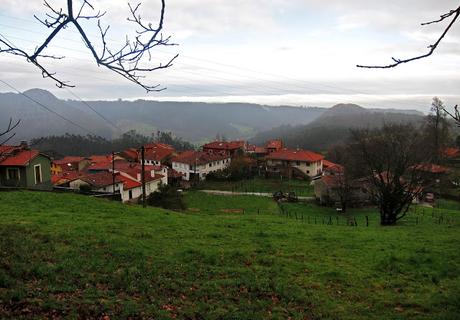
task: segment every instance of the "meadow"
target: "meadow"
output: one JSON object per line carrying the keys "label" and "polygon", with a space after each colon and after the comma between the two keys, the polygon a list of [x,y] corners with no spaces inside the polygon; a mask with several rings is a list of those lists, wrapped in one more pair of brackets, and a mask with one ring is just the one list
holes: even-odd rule
{"label": "meadow", "polygon": [[282,179],[276,178],[268,179],[255,177],[257,178],[237,181],[203,181],[198,187],[198,189],[217,190],[240,192],[250,192],[273,193],[277,191],[290,192],[295,192],[297,196],[314,196],[314,192],[313,187],[310,183],[310,181],[297,180],[293,179]]}
{"label": "meadow", "polygon": [[[186,212],[174,212],[156,208],[143,209],[135,205],[126,205],[78,195],[28,192],[0,192],[0,313],[3,318],[102,318],[107,315],[111,319],[326,319],[457,319],[460,312],[460,225],[454,203],[446,203],[446,209],[438,208],[436,214],[451,217],[451,221],[438,224],[428,211],[423,214],[424,220],[415,225],[413,213],[397,227],[381,227],[376,223],[356,227],[307,222],[305,218],[338,215],[334,210],[301,203],[286,205],[285,210],[304,214],[304,220],[282,213],[277,204],[269,198],[246,196],[217,196],[192,191],[185,195],[189,208]],[[371,221],[377,221],[374,209],[356,209],[347,213],[359,218],[370,216]]]}

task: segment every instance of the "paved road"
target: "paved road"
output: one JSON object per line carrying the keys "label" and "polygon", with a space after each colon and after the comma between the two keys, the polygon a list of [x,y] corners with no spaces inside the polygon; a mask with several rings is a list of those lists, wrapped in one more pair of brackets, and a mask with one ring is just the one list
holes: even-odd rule
{"label": "paved road", "polygon": [[[234,192],[230,191],[214,190],[200,190],[198,191],[203,192],[208,194],[221,195],[225,195],[229,196],[234,195],[249,195],[265,197],[270,197],[270,199],[273,195],[272,193],[254,192]],[[300,200],[313,200],[316,198],[312,197],[298,196],[299,201]]]}

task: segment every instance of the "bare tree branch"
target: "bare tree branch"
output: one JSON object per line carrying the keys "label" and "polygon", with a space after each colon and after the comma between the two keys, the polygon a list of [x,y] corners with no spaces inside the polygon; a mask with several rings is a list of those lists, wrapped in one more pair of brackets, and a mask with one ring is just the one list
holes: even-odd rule
{"label": "bare tree branch", "polygon": [[454,120],[458,127],[459,126],[460,128],[460,113],[458,109],[458,105],[455,105],[454,108],[454,112],[452,113],[448,111],[445,107],[443,107],[443,111],[447,114]]}
{"label": "bare tree branch", "polygon": [[[5,144],[15,136],[15,133],[13,133],[13,130],[19,126],[21,120],[13,121],[13,119],[11,117],[9,120],[9,123],[6,129],[2,132],[0,132],[0,146],[4,145]],[[1,156],[1,152],[0,154]]]}
{"label": "bare tree branch", "polygon": [[453,16],[452,20],[444,30],[440,37],[439,37],[435,43],[428,46],[429,50],[426,54],[421,55],[410,58],[404,59],[400,59],[392,57],[394,63],[386,65],[357,65],[357,67],[362,68],[371,68],[384,69],[393,68],[401,64],[425,58],[430,56],[434,53],[438,46],[440,44],[451,28],[455,23],[460,15],[460,6],[456,9],[452,10],[447,13],[440,16],[440,19],[427,22],[420,24],[423,26],[442,22],[446,19]]}
{"label": "bare tree branch", "polygon": [[[143,83],[147,73],[157,70],[168,68],[172,65],[178,54],[174,56],[165,63],[160,63],[153,66],[144,66],[151,63],[152,57],[151,50],[158,46],[172,46],[176,44],[170,42],[170,37],[163,37],[161,31],[163,27],[165,11],[165,0],[161,0],[161,9],[158,25],[154,27],[151,23],[144,23],[139,13],[140,3],[134,6],[128,3],[130,14],[127,20],[134,23],[140,29],[136,30],[137,34],[132,41],[127,37],[124,45],[119,50],[113,50],[108,46],[107,37],[109,26],[103,28],[100,20],[106,13],[101,11],[91,14],[86,13],[87,9],[95,11],[90,0],[83,0],[75,16],[73,9],[74,0],[67,0],[67,13],[63,8],[57,9],[53,7],[45,0],[44,5],[49,11],[44,19],[34,16],[38,21],[48,28],[53,29],[49,35],[35,51],[31,54],[15,46],[9,40],[0,38],[0,53],[7,53],[23,57],[41,70],[43,78],[50,78],[55,81],[58,87],[75,87],[66,81],[62,80],[40,63],[41,58],[58,59],[65,58],[53,55],[46,55],[42,53],[50,44],[57,34],[70,25],[74,26],[80,34],[85,45],[91,52],[98,66],[103,66],[145,89],[148,92],[165,90],[158,85],[150,85]],[[96,19],[102,45],[102,49],[99,54],[79,22],[81,19],[88,20]]]}

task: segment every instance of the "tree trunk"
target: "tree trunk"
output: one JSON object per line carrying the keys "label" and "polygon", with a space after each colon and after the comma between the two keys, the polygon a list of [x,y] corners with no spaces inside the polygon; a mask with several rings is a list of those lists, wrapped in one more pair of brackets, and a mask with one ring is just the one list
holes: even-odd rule
{"label": "tree trunk", "polygon": [[381,216],[380,224],[383,226],[389,226],[396,225],[397,219],[397,214],[396,214],[393,212],[381,212],[380,216]]}

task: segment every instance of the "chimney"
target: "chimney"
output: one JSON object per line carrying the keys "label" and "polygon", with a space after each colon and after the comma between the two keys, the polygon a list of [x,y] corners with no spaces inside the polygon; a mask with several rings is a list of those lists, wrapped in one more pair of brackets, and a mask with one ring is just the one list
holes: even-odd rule
{"label": "chimney", "polygon": [[20,145],[21,149],[25,150],[29,150],[29,147],[27,141],[23,140],[20,142]]}

